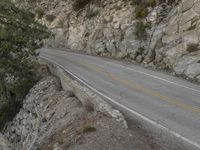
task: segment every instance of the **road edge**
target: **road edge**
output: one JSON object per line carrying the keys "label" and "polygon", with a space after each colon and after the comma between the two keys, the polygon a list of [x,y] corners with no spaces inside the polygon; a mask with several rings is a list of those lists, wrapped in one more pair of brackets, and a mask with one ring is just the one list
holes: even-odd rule
{"label": "road edge", "polygon": [[197,143],[187,138],[172,130],[160,124],[160,123],[150,119],[142,114],[135,111],[129,108],[128,107],[123,105],[118,102],[117,102],[113,99],[107,96],[96,89],[84,81],[68,70],[67,70],[61,65],[56,62],[57,61],[51,60],[43,56],[40,56],[40,58],[44,59],[49,62],[54,64],[59,67],[72,77],[74,79],[83,85],[88,88],[101,97],[106,100],[107,100],[121,108],[131,113],[136,116],[136,117],[141,119],[146,122],[150,123],[152,125],[177,138],[178,138],[187,143],[193,147],[200,149],[200,145]]}

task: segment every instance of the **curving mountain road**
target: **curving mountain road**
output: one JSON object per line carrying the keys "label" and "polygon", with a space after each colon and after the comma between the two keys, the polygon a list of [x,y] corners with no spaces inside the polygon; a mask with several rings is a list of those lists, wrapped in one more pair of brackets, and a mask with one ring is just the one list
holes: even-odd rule
{"label": "curving mountain road", "polygon": [[162,73],[149,70],[140,67],[109,59],[102,58],[72,53],[64,51],[51,49],[40,49],[40,57],[44,58],[62,67],[66,70],[74,74],[74,75],[85,83],[93,90],[106,99],[113,102],[124,109],[159,127],[169,130],[172,134],[193,145],[200,149],[200,86],[191,83]]}

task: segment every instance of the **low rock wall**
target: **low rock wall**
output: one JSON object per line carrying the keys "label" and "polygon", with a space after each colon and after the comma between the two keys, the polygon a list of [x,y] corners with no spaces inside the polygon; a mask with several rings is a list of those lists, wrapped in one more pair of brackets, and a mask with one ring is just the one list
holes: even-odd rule
{"label": "low rock wall", "polygon": [[[59,66],[55,65],[52,63],[44,59],[40,59],[40,61],[42,64],[46,64],[49,68],[52,74],[53,74],[59,78],[61,82],[63,90],[72,91],[75,95],[81,102],[85,107],[89,109],[93,109],[109,116],[116,118],[117,121],[123,124],[125,128],[128,128],[127,123],[125,120],[124,116],[117,110],[114,109],[106,102],[99,96],[92,91],[85,86],[87,85],[80,85],[82,84],[73,79],[75,77],[71,75],[68,73]],[[71,78],[69,77],[70,75],[71,77]]]}

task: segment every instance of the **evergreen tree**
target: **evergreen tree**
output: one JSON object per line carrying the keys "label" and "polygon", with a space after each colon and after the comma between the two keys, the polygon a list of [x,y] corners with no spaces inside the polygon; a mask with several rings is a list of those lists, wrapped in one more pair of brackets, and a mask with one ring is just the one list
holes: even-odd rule
{"label": "evergreen tree", "polygon": [[[48,37],[49,33],[48,33],[46,28],[35,21],[34,15],[26,10],[21,9],[17,8],[14,4],[9,1],[11,0],[0,0],[0,129],[6,120],[3,119],[10,120],[13,116],[21,105],[21,101],[27,93],[36,80],[34,65],[33,66],[32,58],[38,55],[36,49],[40,48],[41,44],[41,40]],[[4,119],[3,115],[7,115]]]}

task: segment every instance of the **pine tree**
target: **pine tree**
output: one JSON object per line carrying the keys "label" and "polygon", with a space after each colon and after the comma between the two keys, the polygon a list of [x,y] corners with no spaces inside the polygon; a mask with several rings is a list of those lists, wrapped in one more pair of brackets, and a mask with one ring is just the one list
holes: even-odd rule
{"label": "pine tree", "polygon": [[[15,111],[12,112],[12,107],[16,107],[16,111],[20,106],[22,99],[34,83],[36,79],[34,67],[32,60],[32,58],[38,55],[36,49],[40,48],[42,39],[47,38],[49,34],[46,28],[35,21],[34,15],[30,12],[26,10],[20,9],[8,0],[1,0],[0,3],[0,129],[3,123],[2,114],[1,110],[9,112],[10,117],[6,116],[7,121],[14,116]],[[1,109],[2,105],[5,106]],[[3,113],[6,114],[6,112]]]}

